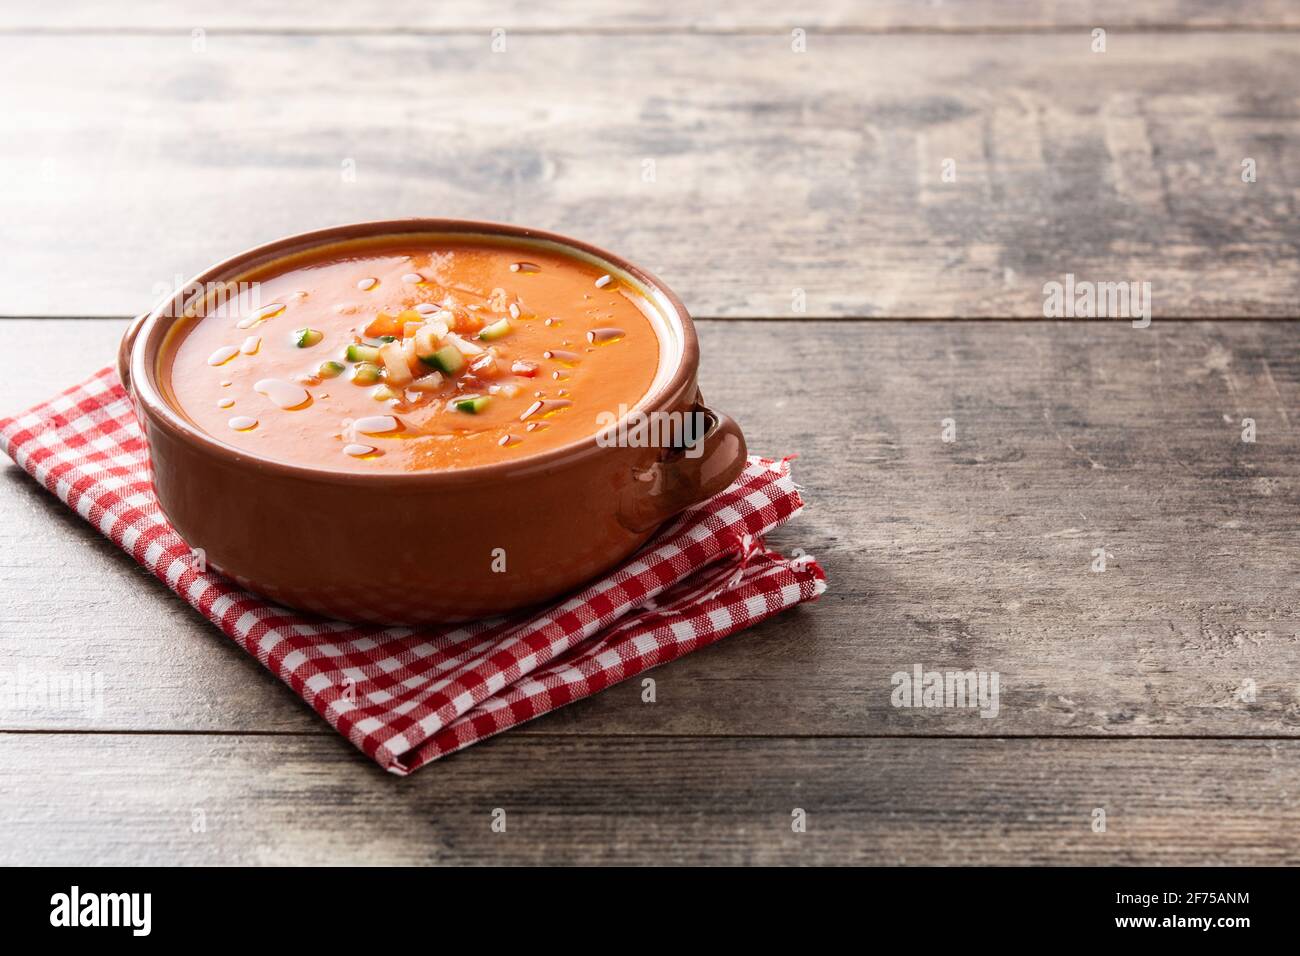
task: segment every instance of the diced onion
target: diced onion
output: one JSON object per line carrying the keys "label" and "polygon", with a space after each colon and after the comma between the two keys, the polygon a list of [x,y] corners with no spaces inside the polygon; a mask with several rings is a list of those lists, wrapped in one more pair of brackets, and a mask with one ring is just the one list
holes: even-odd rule
{"label": "diced onion", "polygon": [[379,351],[380,358],[386,370],[388,381],[396,385],[401,386],[411,381],[413,377],[401,344],[396,342],[390,342],[381,347]]}
{"label": "diced onion", "polygon": [[482,354],[485,350],[454,333],[448,333],[444,338],[465,356],[472,356]]}
{"label": "diced onion", "polygon": [[435,371],[414,380],[408,388],[420,392],[433,392],[438,390],[441,386],[443,382],[443,375],[439,372]]}

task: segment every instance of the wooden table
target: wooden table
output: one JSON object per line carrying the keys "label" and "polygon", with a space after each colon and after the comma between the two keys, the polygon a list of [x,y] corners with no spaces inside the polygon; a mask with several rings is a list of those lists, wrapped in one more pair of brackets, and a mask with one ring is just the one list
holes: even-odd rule
{"label": "wooden table", "polygon": [[[234,645],[6,461],[0,477],[0,668],[104,674],[103,715],[0,712],[0,863],[445,862],[1300,863],[1300,366],[1294,317],[1300,286],[1300,7],[1277,2],[831,3],[795,22],[790,4],[569,3],[282,2],[274,15],[249,0],[100,4],[85,0],[0,9],[0,329],[7,358],[0,413],[14,412],[108,363],[125,321],[180,277],[254,243],[334,222],[410,214],[520,221],[585,237],[658,271],[698,315],[708,400],[740,418],[755,452],[792,454],[810,507],[773,542],[817,555],[831,578],[825,598],[658,670],[656,704],[631,681],[399,780],[380,772]],[[1083,279],[1151,282],[1155,322],[1043,320],[1044,282]],[[891,706],[891,674],[923,667],[999,673],[1000,714]],[[508,810],[507,833],[491,831],[493,809]]]}

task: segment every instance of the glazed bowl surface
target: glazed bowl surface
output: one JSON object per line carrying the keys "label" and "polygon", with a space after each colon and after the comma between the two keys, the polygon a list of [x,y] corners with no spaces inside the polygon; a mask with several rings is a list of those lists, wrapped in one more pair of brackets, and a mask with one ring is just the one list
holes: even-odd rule
{"label": "glazed bowl surface", "polygon": [[[288,606],[340,619],[406,626],[489,617],[559,597],[613,567],[637,550],[663,522],[724,489],[741,472],[747,450],[736,422],[703,406],[697,384],[699,348],[691,318],[681,301],[657,278],[616,255],[568,237],[516,226],[459,220],[411,219],[346,225],[295,236],[248,250],[206,270],[129,327],[119,350],[118,367],[148,444],[153,485],[164,514],[191,548],[201,549],[207,565],[247,588]],[[299,253],[381,237],[427,243],[440,237],[484,239],[544,247],[596,263],[638,291],[656,314],[660,366],[648,393],[631,409],[634,415],[701,422],[695,443],[687,448],[620,441],[628,431],[625,420],[568,445],[485,465],[418,472],[359,474],[255,456],[196,427],[170,395],[166,369],[168,332],[179,319],[203,307],[204,291]],[[376,551],[338,519],[340,515],[400,515],[401,543]]]}

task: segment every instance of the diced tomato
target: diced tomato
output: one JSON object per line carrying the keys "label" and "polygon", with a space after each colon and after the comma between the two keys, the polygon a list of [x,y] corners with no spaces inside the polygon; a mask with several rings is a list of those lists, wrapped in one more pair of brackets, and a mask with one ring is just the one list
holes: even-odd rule
{"label": "diced tomato", "polygon": [[396,337],[402,335],[404,321],[398,317],[381,312],[365,329],[365,334],[370,337],[392,336]]}
{"label": "diced tomato", "polygon": [[478,331],[483,327],[484,323],[483,319],[476,314],[461,310],[456,310],[454,314],[455,318],[452,328],[456,331],[463,333],[473,333]]}
{"label": "diced tomato", "polygon": [[516,375],[523,377],[531,378],[537,375],[539,368],[537,364],[531,362],[520,360],[516,360],[511,367],[511,372]]}
{"label": "diced tomato", "polygon": [[501,375],[501,370],[494,356],[489,353],[485,353],[474,361],[469,368],[470,372],[480,379],[493,379]]}

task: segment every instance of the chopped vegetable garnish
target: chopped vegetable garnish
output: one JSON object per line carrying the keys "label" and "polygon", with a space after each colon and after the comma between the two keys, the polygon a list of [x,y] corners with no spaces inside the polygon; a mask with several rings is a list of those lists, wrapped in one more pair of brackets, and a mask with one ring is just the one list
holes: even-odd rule
{"label": "chopped vegetable garnish", "polygon": [[479,340],[494,341],[502,338],[509,334],[511,330],[511,326],[508,319],[504,318],[487,326],[479,332],[478,336]]}
{"label": "chopped vegetable garnish", "polygon": [[425,367],[418,357],[414,338],[404,338],[401,343],[402,353],[408,369],[414,377],[424,373]]}
{"label": "chopped vegetable garnish", "polygon": [[395,336],[400,333],[404,320],[381,311],[366,327],[364,331],[366,335],[373,338],[388,335]]}
{"label": "chopped vegetable garnish", "polygon": [[411,372],[401,344],[397,342],[390,342],[382,347],[378,352],[387,374],[387,380],[397,386],[401,386],[411,381],[414,377]]}
{"label": "chopped vegetable garnish", "polygon": [[433,356],[440,346],[440,341],[447,333],[447,326],[440,321],[432,320],[416,332],[413,342],[416,356],[430,365]]}
{"label": "chopped vegetable garnish", "polygon": [[304,348],[313,346],[319,343],[323,338],[323,333],[319,330],[308,328],[303,328],[294,331],[293,335],[295,345],[300,348]]}
{"label": "chopped vegetable garnish", "polygon": [[352,381],[357,384],[364,385],[373,384],[379,381],[382,376],[381,370],[379,366],[371,362],[360,362],[354,368],[352,377]]}
{"label": "chopped vegetable garnish", "polygon": [[454,333],[448,333],[445,337],[446,341],[453,345],[465,356],[474,356],[482,353],[484,349]]}
{"label": "chopped vegetable garnish", "polygon": [[444,373],[451,375],[459,371],[465,362],[463,356],[457,348],[449,345],[438,349],[433,355],[428,357],[420,356],[422,361]]}
{"label": "chopped vegetable garnish", "polygon": [[341,363],[331,360],[321,364],[316,374],[322,378],[331,378],[336,377],[345,371],[345,366]]}
{"label": "chopped vegetable garnish", "polygon": [[347,347],[347,358],[348,362],[378,362],[380,359],[380,350],[378,346],[368,345],[351,345]]}
{"label": "chopped vegetable garnish", "polygon": [[397,398],[398,394],[386,384],[380,384],[374,388],[371,394],[372,398],[378,401],[383,401]]}
{"label": "chopped vegetable garnish", "polygon": [[519,360],[512,363],[511,368],[511,372],[516,375],[530,378],[536,376],[539,367],[535,363]]}
{"label": "chopped vegetable garnish", "polygon": [[444,376],[439,372],[435,371],[416,379],[410,383],[409,390],[413,390],[419,392],[435,392],[440,388],[444,380]]}
{"label": "chopped vegetable garnish", "polygon": [[454,402],[455,408],[460,411],[475,414],[481,413],[486,408],[490,401],[490,396],[475,396],[475,397],[460,399]]}
{"label": "chopped vegetable garnish", "polygon": [[347,361],[377,363],[379,360],[379,347],[353,344],[347,347],[346,352]]}
{"label": "chopped vegetable garnish", "polygon": [[473,361],[469,369],[472,374],[481,379],[493,379],[499,377],[502,371],[493,353],[485,353]]}

